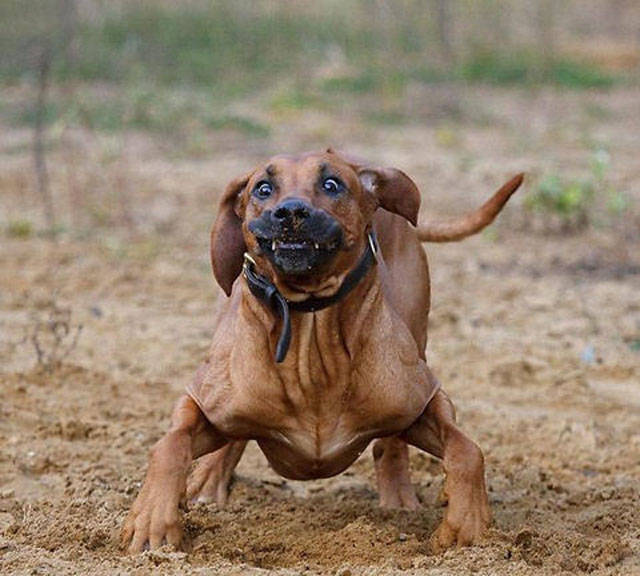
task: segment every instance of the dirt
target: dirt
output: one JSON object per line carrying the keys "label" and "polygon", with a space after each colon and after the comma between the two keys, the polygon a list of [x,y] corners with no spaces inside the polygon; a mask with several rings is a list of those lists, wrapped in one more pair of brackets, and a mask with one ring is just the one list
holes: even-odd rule
{"label": "dirt", "polygon": [[[423,122],[405,126],[367,126],[351,123],[349,112],[281,118],[271,139],[246,143],[237,135],[211,136],[206,152],[186,153],[184,143],[134,133],[115,137],[67,129],[48,156],[58,215],[67,228],[55,242],[36,234],[22,238],[4,235],[0,254],[0,574],[263,574],[495,574],[499,575],[640,574],[640,239],[637,203],[640,199],[640,95],[631,88],[599,93],[485,90],[454,94],[460,114],[445,134],[440,109],[451,100],[451,92],[436,89],[414,95]],[[209,272],[207,241],[216,198],[227,181],[273,151],[315,148],[334,143],[404,169],[420,183],[425,200],[422,218],[433,212],[451,215],[475,205],[507,176],[523,169],[530,173],[528,184],[489,232],[460,244],[428,247],[432,270],[433,306],[428,345],[428,359],[456,404],[461,425],[484,448],[494,523],[484,543],[474,547],[431,555],[426,542],[443,514],[437,498],[443,482],[440,463],[415,449],[411,453],[412,477],[423,506],[417,513],[378,509],[371,453],[367,451],[348,471],[332,479],[305,483],[283,480],[271,470],[255,445],[251,445],[240,463],[228,506],[191,505],[184,515],[189,553],[163,549],[128,558],[117,547],[117,532],[141,484],[149,449],[166,428],[171,406],[207,349],[215,300],[222,297]],[[594,144],[606,146],[612,158],[608,185],[627,194],[630,204],[623,214],[611,215],[596,206],[587,229],[568,232],[536,223],[522,202],[538,174],[548,170],[587,177]],[[21,217],[39,224],[39,207],[32,181],[27,132],[4,126],[0,143],[0,216],[3,225]],[[60,365],[38,366],[36,344],[61,361]]]}

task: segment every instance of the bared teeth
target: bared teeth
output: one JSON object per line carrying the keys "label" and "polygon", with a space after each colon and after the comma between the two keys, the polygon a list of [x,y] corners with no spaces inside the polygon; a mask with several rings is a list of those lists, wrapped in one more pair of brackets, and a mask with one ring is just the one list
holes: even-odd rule
{"label": "bared teeth", "polygon": [[270,246],[272,251],[274,252],[279,249],[284,249],[286,250],[300,248],[298,249],[314,247],[313,248],[318,251],[323,250],[333,250],[336,246],[336,241],[326,244],[322,244],[319,242],[313,242],[306,240],[297,242],[289,241],[288,239],[280,240],[273,239]]}

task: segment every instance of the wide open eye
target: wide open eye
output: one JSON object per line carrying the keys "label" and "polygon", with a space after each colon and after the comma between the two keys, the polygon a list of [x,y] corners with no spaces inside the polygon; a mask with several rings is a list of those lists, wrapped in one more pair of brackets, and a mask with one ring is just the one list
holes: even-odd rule
{"label": "wide open eye", "polygon": [[266,199],[271,196],[273,192],[273,188],[271,184],[267,181],[261,181],[256,184],[253,190],[253,195],[262,200]]}
{"label": "wide open eye", "polygon": [[322,186],[325,192],[326,192],[330,195],[335,195],[341,192],[344,187],[342,183],[339,179],[332,177],[328,177],[323,181]]}

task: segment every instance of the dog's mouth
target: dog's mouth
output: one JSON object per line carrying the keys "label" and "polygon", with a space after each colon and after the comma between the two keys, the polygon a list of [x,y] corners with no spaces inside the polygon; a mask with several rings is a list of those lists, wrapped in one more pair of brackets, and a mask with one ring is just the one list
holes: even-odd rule
{"label": "dog's mouth", "polygon": [[342,230],[337,221],[324,212],[318,211],[303,224],[296,229],[280,226],[274,223],[268,214],[264,214],[259,218],[249,223],[249,229],[254,235],[262,253],[282,275],[299,277],[316,273],[327,268],[342,245]]}
{"label": "dog's mouth", "polygon": [[279,271],[286,275],[297,276],[307,275],[324,267],[338,251],[341,244],[341,234],[327,239],[317,240],[306,238],[262,238],[256,237],[263,253],[274,265]]}
{"label": "dog's mouth", "polygon": [[326,252],[331,252],[337,249],[339,242],[337,238],[324,243],[310,240],[294,241],[290,241],[278,239],[273,239],[270,241],[266,238],[259,238],[258,241],[263,251],[270,251],[274,253],[286,251],[297,251],[301,250],[305,251]]}

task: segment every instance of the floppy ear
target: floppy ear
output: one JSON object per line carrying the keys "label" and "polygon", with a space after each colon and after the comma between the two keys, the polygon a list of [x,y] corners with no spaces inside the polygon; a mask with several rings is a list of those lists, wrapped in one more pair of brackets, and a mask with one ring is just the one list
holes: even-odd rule
{"label": "floppy ear", "polygon": [[218,213],[211,232],[210,245],[211,261],[214,275],[218,283],[228,297],[231,293],[233,283],[242,270],[243,256],[246,248],[242,232],[242,221],[237,211],[239,207],[240,194],[246,186],[250,177],[250,173],[232,181],[226,188],[220,201]]}
{"label": "floppy ear", "polygon": [[379,206],[386,210],[402,216],[416,227],[421,199],[420,193],[414,182],[402,171],[392,168],[359,168],[358,173],[363,188],[375,197]]}

